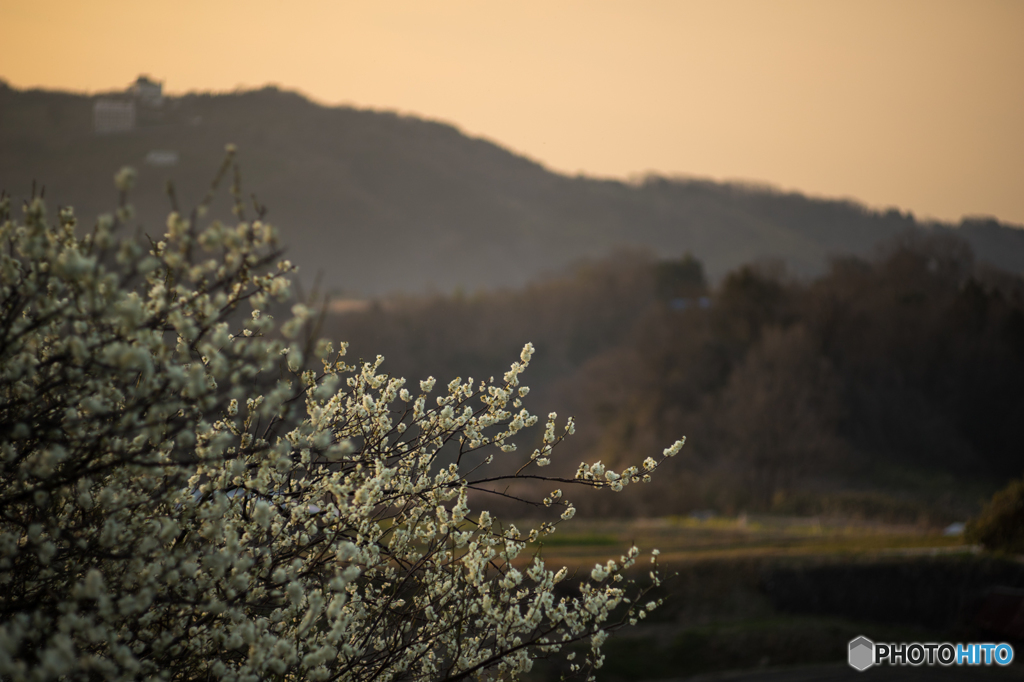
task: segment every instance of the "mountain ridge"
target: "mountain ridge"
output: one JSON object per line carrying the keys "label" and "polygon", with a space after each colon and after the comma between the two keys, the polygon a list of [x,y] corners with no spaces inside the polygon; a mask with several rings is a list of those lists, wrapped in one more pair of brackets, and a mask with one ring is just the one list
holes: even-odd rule
{"label": "mountain ridge", "polygon": [[[750,260],[777,260],[798,276],[821,274],[830,255],[864,254],[908,230],[947,231],[963,236],[981,259],[1013,272],[1024,272],[1024,230],[995,220],[967,218],[957,224],[919,221],[906,212],[873,210],[850,200],[823,199],[756,185],[649,175],[636,182],[559,174],[483,138],[471,137],[449,124],[391,112],[319,105],[296,93],[272,88],[223,94],[190,94],[166,99],[161,110],[140,110],[140,126],[129,132],[96,136],[92,131],[92,105],[101,95],[13,89],[0,83],[0,186],[19,199],[29,194],[33,178],[46,185],[48,199],[75,207],[84,223],[116,204],[111,175],[124,164],[139,168],[139,183],[132,196],[140,224],[151,234],[161,230],[169,206],[164,183],[173,179],[182,207],[198,203],[222,158],[225,142],[237,144],[244,190],[269,208],[268,220],[282,228],[282,240],[308,283],[319,271],[328,290],[359,296],[401,291],[515,288],[543,274],[560,271],[574,261],[603,257],[618,248],[641,248],[665,259],[690,252],[703,261],[712,280]],[[179,155],[176,167],[146,166],[148,152],[169,150]],[[214,215],[230,216],[223,196],[212,206]]]}

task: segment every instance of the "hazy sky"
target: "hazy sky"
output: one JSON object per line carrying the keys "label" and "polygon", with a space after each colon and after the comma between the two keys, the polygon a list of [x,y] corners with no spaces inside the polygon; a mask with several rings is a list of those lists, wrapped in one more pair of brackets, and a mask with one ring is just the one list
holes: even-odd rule
{"label": "hazy sky", "polygon": [[256,87],[270,83],[300,91],[321,102],[401,111],[453,123],[469,134],[486,137],[559,171],[626,178],[647,172],[763,182],[816,195],[855,198],[875,207],[897,206],[920,215],[956,220],[965,214],[988,214],[1024,225],[1024,1],[635,0],[387,1],[177,0],[171,3],[130,0],[0,0],[0,25],[4,26],[0,76],[16,87],[46,87],[91,92],[123,88],[141,72],[163,81],[169,93]]}

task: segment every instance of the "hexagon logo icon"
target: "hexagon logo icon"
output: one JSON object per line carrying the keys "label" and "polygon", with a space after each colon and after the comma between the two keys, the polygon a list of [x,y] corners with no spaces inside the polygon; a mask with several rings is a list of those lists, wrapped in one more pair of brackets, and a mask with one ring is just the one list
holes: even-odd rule
{"label": "hexagon logo icon", "polygon": [[849,642],[848,661],[850,666],[859,671],[863,671],[872,666],[874,662],[874,643],[865,637],[860,636]]}

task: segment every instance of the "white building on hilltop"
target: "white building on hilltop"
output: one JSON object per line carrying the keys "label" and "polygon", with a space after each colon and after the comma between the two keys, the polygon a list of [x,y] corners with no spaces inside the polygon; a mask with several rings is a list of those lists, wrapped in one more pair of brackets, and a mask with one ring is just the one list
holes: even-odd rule
{"label": "white building on hilltop", "polygon": [[149,125],[162,122],[164,113],[160,111],[163,105],[162,83],[141,74],[129,87],[124,95],[100,98],[95,102],[93,110],[94,130],[96,134],[106,134],[132,131],[140,125]]}
{"label": "white building on hilltop", "polygon": [[129,89],[130,93],[138,100],[140,104],[153,108],[159,108],[163,105],[162,88],[162,82],[155,81],[144,75],[140,75],[135,82]]}
{"label": "white building on hilltop", "polygon": [[136,122],[135,102],[103,98],[96,101],[93,108],[94,130],[96,134],[106,134],[131,131],[135,128]]}

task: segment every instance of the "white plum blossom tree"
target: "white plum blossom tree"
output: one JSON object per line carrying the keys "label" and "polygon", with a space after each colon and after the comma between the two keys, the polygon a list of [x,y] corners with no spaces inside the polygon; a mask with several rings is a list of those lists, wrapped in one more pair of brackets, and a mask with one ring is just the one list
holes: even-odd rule
{"label": "white plum blossom tree", "polygon": [[[641,618],[658,604],[624,577],[640,550],[596,567],[579,585],[526,551],[529,543],[555,531],[557,520],[523,530],[469,507],[469,493],[528,477],[552,487],[574,483],[615,489],[648,479],[658,460],[617,472],[582,463],[574,480],[541,475],[556,445],[574,426],[548,415],[540,445],[515,473],[496,474],[491,463],[516,449],[516,435],[539,421],[520,404],[528,389],[519,383],[534,351],[529,344],[500,381],[453,380],[438,391],[432,377],[414,386],[381,372],[381,361],[347,365],[344,348],[310,335],[316,315],[299,303],[279,328],[265,310],[290,297],[289,263],[279,259],[275,229],[261,219],[247,220],[235,171],[235,226],[204,219],[210,196],[188,217],[172,211],[159,241],[130,234],[132,170],[124,169],[116,177],[120,208],[84,232],[68,207],[51,223],[41,197],[26,203],[22,220],[13,219],[9,198],[0,199],[0,678],[15,680],[96,679],[226,680],[407,680],[514,679],[540,656],[574,656],[568,644],[590,645],[572,668],[585,671],[602,663],[601,646],[610,628]],[[574,509],[556,488],[536,504],[562,508],[561,519],[571,519]],[[231,147],[214,187],[233,165]],[[679,452],[682,440],[663,452],[666,458]]]}

